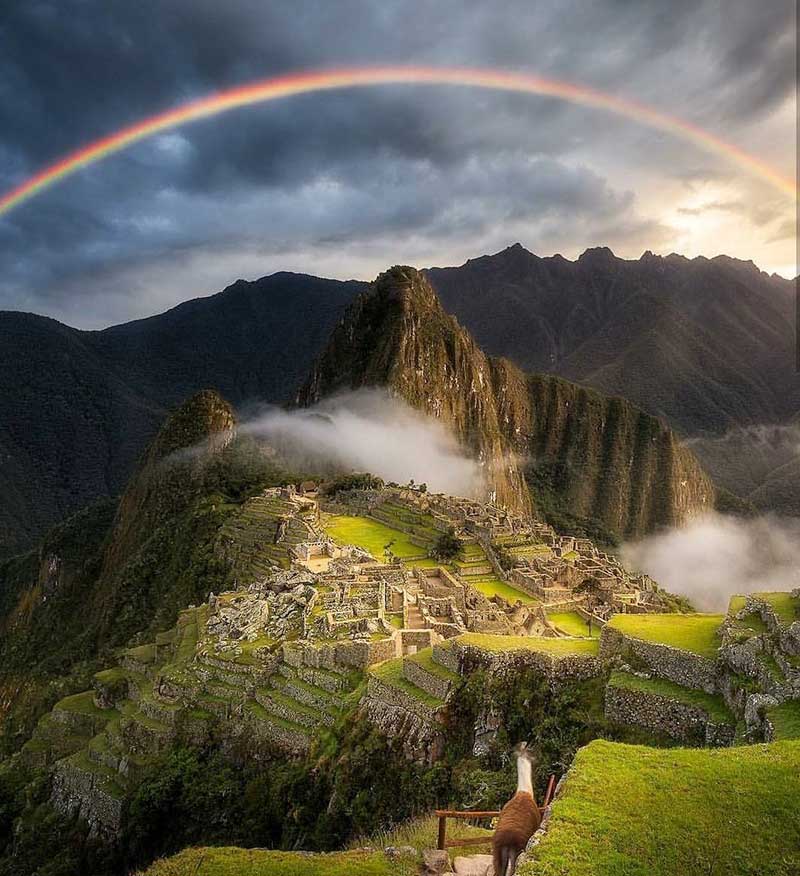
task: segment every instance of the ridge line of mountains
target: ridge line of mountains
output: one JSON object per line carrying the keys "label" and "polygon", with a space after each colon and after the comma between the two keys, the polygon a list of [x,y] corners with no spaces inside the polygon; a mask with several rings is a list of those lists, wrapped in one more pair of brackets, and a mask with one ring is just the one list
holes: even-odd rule
{"label": "ridge line of mountains", "polygon": [[[546,372],[623,399],[664,420],[690,443],[718,486],[752,499],[760,508],[795,513],[800,472],[795,443],[763,440],[758,423],[791,430],[799,426],[800,382],[794,367],[794,282],[760,272],[753,264],[725,257],[697,259],[647,254],[637,261],[618,260],[607,248],[588,250],[577,260],[536,257],[518,244],[499,253],[472,260],[457,268],[432,268],[416,276],[444,306],[427,328],[437,327],[440,348],[459,347],[462,365],[487,369],[494,394],[514,388],[512,405],[487,399],[481,412],[450,412],[451,422],[472,447],[509,446],[510,438],[497,424],[510,416],[527,432],[526,449],[551,447],[568,434],[579,438],[580,417],[565,425],[557,400],[601,399]],[[280,273],[252,282],[240,280],[216,295],[183,303],[166,313],[96,332],[77,331],[48,318],[16,312],[0,312],[0,448],[0,555],[30,547],[50,526],[99,497],[119,494],[167,412],[201,389],[213,388],[239,409],[253,401],[287,403],[312,372],[323,379],[325,346],[353,304],[371,284]],[[620,533],[635,534],[674,519],[668,512],[610,512],[613,502],[571,493],[568,487],[550,495],[582,507]],[[611,436],[594,451],[588,438],[608,417],[633,418],[634,406],[605,398],[583,436],[585,461],[601,451],[635,473],[625,455],[631,435],[617,445]],[[423,408],[410,386],[401,392],[397,369],[375,380],[349,363],[353,384],[382,382]],[[499,497],[524,497],[525,472],[510,472],[496,481]],[[540,479],[570,482],[552,454],[555,468],[538,474]],[[687,503],[712,500],[698,465],[697,495]],[[395,340],[383,350],[413,357],[414,346]],[[694,455],[665,431],[685,466]],[[424,306],[428,292],[415,295],[414,307]],[[548,409],[556,419],[531,414]],[[314,393],[306,388],[300,392],[310,402]]]}

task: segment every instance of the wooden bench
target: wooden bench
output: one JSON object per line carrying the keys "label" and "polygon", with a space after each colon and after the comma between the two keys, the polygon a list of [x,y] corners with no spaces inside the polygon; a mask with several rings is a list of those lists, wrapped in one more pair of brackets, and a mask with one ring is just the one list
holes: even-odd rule
{"label": "wooden bench", "polygon": [[[442,850],[454,847],[484,845],[491,842],[491,837],[480,837],[448,840],[446,836],[447,822],[449,818],[464,820],[486,818],[494,818],[500,816],[500,810],[492,811],[474,811],[436,810],[435,814],[438,819],[438,840],[437,849]],[[544,816],[544,812],[551,802],[555,786],[555,776],[551,774],[549,778],[543,803],[539,808],[540,816]]]}

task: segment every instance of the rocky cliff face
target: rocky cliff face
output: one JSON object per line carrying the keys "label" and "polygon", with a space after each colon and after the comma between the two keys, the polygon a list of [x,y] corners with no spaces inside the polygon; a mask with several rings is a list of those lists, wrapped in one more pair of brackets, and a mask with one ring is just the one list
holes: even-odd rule
{"label": "rocky cliff face", "polygon": [[305,407],[337,391],[382,385],[420,410],[445,422],[483,465],[487,483],[501,503],[517,510],[532,509],[549,518],[565,515],[575,522],[595,522],[610,534],[632,536],[682,521],[713,503],[714,489],[693,455],[663,423],[620,398],[611,398],[548,375],[527,375],[507,360],[488,357],[464,328],[444,310],[425,277],[410,267],[394,267],[380,276],[369,291],[358,297],[335,329],[329,343],[297,397],[297,403]]}

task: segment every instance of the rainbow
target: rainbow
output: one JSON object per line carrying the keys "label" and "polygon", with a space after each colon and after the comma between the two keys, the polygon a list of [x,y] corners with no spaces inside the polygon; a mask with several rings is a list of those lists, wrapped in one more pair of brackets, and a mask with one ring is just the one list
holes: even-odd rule
{"label": "rainbow", "polygon": [[634,101],[613,96],[582,85],[516,72],[476,68],[402,66],[318,70],[280,76],[225,90],[184,104],[135,123],[75,151],[37,173],[0,197],[0,217],[78,170],[151,136],[183,124],[236,108],[313,92],[392,84],[415,84],[464,86],[545,96],[611,112],[687,140],[738,165],[794,198],[797,194],[796,181],[782,175],[762,160],[694,125]]}

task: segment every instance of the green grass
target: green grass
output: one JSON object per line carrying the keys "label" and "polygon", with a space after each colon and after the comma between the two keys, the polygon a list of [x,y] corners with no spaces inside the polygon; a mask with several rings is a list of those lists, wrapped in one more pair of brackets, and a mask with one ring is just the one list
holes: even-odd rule
{"label": "green grass", "polygon": [[87,691],[64,698],[57,703],[54,708],[61,710],[73,712],[94,717],[109,717],[112,711],[101,709],[94,704],[94,691]]}
{"label": "green grass", "polygon": [[796,804],[800,793],[800,743],[788,742],[720,749],[658,749],[596,740],[578,752],[560,798],[555,802],[547,834],[519,872],[519,876],[791,876],[800,872],[800,820]]}
{"label": "green grass", "polygon": [[699,691],[688,689],[667,680],[655,678],[645,679],[625,672],[616,671],[611,674],[609,686],[638,691],[672,699],[685,704],[700,707],[705,711],[714,722],[736,724],[735,720],[720,696],[715,696]]}
{"label": "green grass", "polygon": [[413,655],[406,657],[405,659],[417,664],[431,674],[437,676],[443,680],[455,683],[460,681],[460,676],[443,666],[433,660],[432,652],[432,648],[426,648]]}
{"label": "green grass", "polygon": [[714,658],[720,643],[719,628],[724,618],[724,615],[700,614],[617,614],[612,617],[608,625],[628,636],[649,642],[666,645],[691,652],[709,658]]}
{"label": "green grass", "polygon": [[140,663],[151,663],[155,661],[156,653],[156,648],[155,643],[148,643],[143,645],[131,648],[124,653]]}
{"label": "green grass", "polygon": [[532,604],[537,602],[536,598],[494,576],[484,576],[474,579],[467,577],[462,579],[488,598],[498,596],[508,601],[513,604],[518,600],[525,604]]}
{"label": "green grass", "polygon": [[[438,820],[434,814],[415,818],[400,824],[389,830],[380,832],[370,837],[356,840],[348,846],[353,849],[368,847],[380,848],[409,846],[419,851],[436,848],[438,839]],[[486,838],[486,844],[468,847],[463,849],[457,847],[450,850],[452,856],[491,853],[491,839],[494,831],[471,825],[465,821],[450,819],[447,825],[447,839]]]}
{"label": "green grass", "polygon": [[457,637],[456,641],[488,651],[497,653],[505,651],[522,650],[533,650],[556,655],[574,655],[578,654],[597,655],[599,651],[599,639],[574,639],[508,636],[476,633],[467,633]]}
{"label": "green grass", "polygon": [[416,860],[410,858],[392,861],[381,851],[361,850],[327,853],[310,853],[275,851],[226,847],[187,849],[173,857],[157,861],[139,876],[411,876],[417,872]]}
{"label": "green grass", "polygon": [[[411,542],[407,534],[381,523],[365,517],[355,516],[334,516],[325,521],[325,528],[334,541],[342,545],[352,544],[367,550],[377,561],[384,562],[384,546],[393,541],[390,551],[401,560],[413,557],[418,557],[426,553],[425,549]],[[418,566],[423,567],[437,565],[433,560],[426,559],[413,562]]]}
{"label": "green grass", "polygon": [[[557,612],[555,613],[548,613],[548,618],[558,629],[567,634],[573,636],[581,636],[585,637],[589,636],[589,629],[588,624],[578,612]],[[591,637],[599,637],[601,630],[600,624],[594,623],[592,625]]]}
{"label": "green grass", "polygon": [[744,618],[735,621],[735,628],[742,631],[747,634],[761,635],[768,632],[768,628],[759,614],[754,612],[747,614]]}
{"label": "green grass", "polygon": [[109,685],[128,680],[127,679],[127,672],[121,667],[114,667],[98,672],[92,677],[102,684]]}
{"label": "green grass", "polygon": [[734,595],[730,597],[728,609],[728,615],[732,616],[745,607],[746,601],[746,597],[743,595]]}
{"label": "green grass", "polygon": [[765,602],[771,606],[782,625],[788,626],[796,620],[800,619],[800,600],[793,598],[789,592],[765,592],[761,593],[755,593],[751,595]]}
{"label": "green grass", "polygon": [[774,728],[775,738],[779,740],[790,739],[800,739],[800,701],[796,700],[787,702],[767,710],[767,715]]}
{"label": "green grass", "polygon": [[430,708],[437,709],[443,705],[443,701],[435,697],[413,684],[403,677],[402,670],[403,658],[394,658],[369,667],[368,673],[374,676],[387,685],[394,687],[417,699]]}

